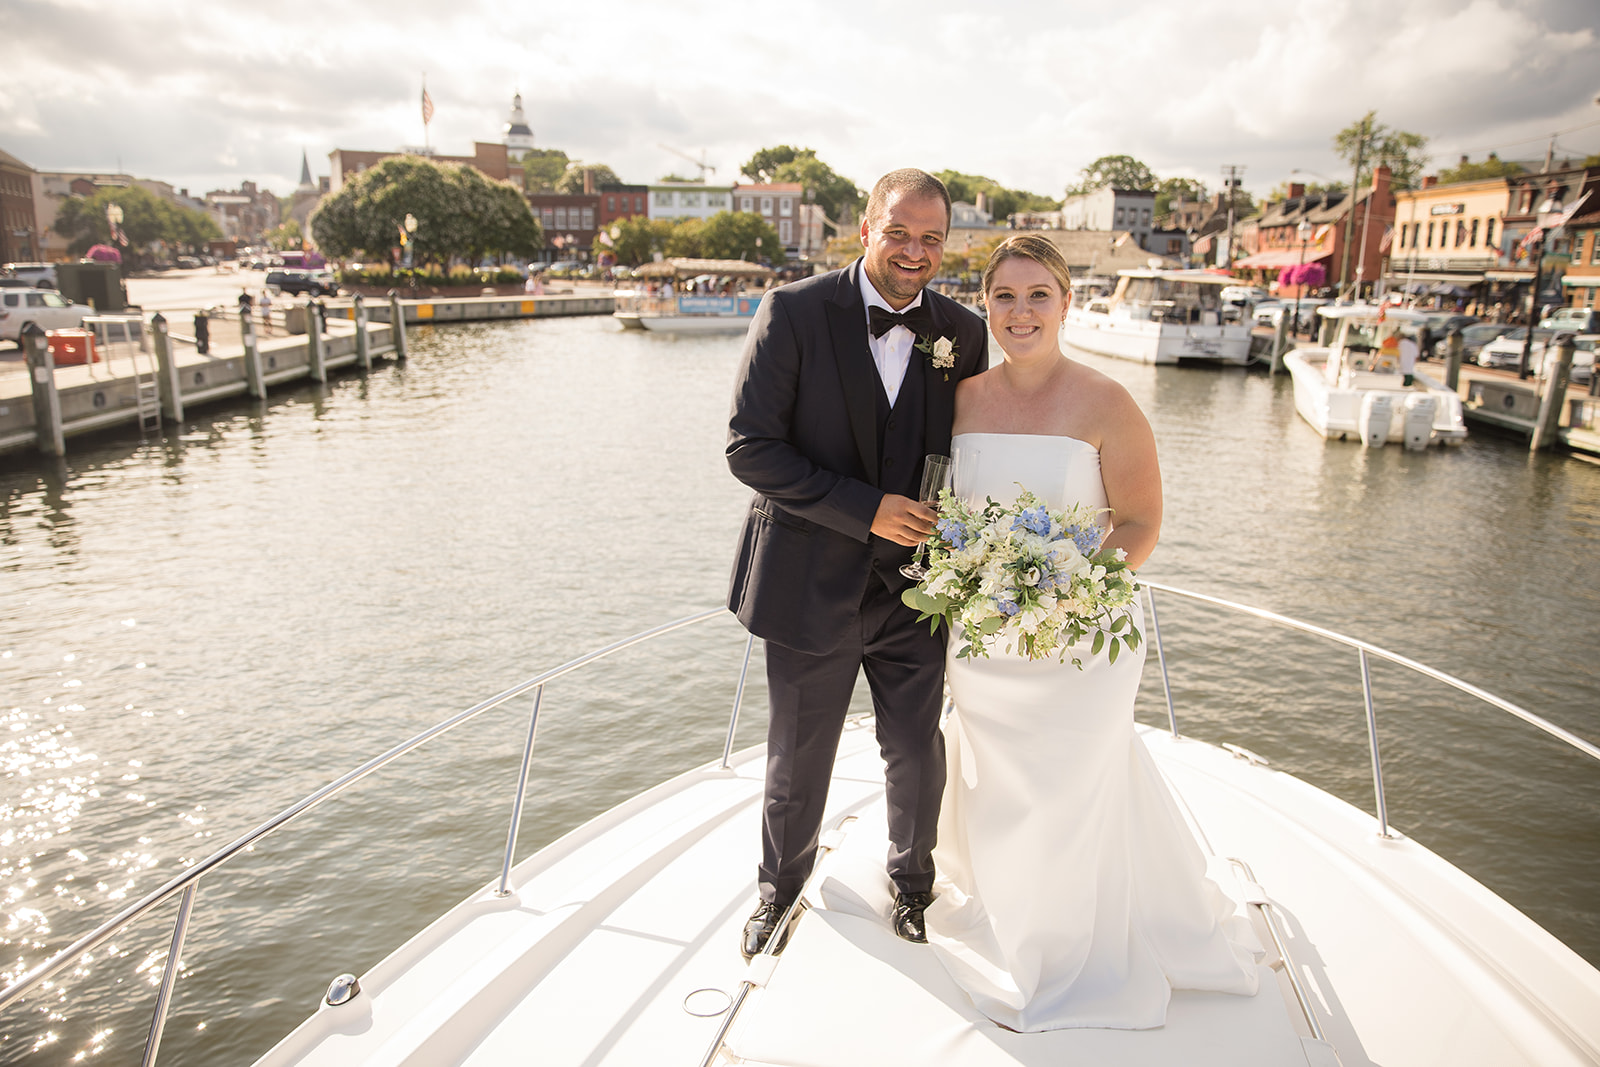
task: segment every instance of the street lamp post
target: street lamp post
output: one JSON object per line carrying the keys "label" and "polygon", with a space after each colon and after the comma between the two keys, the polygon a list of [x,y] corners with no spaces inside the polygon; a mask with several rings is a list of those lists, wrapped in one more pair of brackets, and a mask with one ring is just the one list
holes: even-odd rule
{"label": "street lamp post", "polygon": [[1521,380],[1531,376],[1531,347],[1537,322],[1539,292],[1542,285],[1542,261],[1550,229],[1559,223],[1563,204],[1552,197],[1548,197],[1538,206],[1536,224],[1540,235],[1535,250],[1535,273],[1529,295],[1529,307],[1527,327],[1519,363],[1518,375]]}
{"label": "street lamp post", "polygon": [[1294,318],[1291,323],[1291,332],[1292,336],[1298,336],[1298,330],[1300,307],[1300,301],[1304,286],[1304,270],[1306,249],[1313,228],[1307,219],[1302,219],[1296,228],[1296,232],[1300,240],[1300,256],[1298,273],[1296,279],[1296,295],[1294,313]]}

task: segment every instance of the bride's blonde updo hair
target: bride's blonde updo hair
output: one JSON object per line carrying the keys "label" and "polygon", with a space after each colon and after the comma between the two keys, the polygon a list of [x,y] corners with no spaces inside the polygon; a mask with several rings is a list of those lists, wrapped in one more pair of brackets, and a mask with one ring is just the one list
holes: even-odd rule
{"label": "bride's blonde updo hair", "polygon": [[1009,258],[1024,258],[1035,262],[1044,267],[1058,281],[1063,295],[1071,295],[1071,279],[1068,265],[1056,245],[1046,237],[1038,233],[1026,232],[1009,237],[996,248],[989,260],[982,275],[982,290],[986,295],[990,290],[994,273],[1000,264]]}

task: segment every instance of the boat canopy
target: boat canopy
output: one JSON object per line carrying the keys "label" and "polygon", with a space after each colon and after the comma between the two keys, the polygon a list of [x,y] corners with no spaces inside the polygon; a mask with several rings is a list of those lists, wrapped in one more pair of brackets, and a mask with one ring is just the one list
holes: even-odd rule
{"label": "boat canopy", "polygon": [[1120,277],[1161,279],[1167,281],[1190,282],[1220,286],[1229,286],[1241,284],[1239,280],[1227,275],[1221,275],[1205,270],[1171,270],[1148,268],[1131,268],[1117,271]]}
{"label": "boat canopy", "polygon": [[661,261],[644,264],[634,270],[635,276],[649,278],[684,278],[705,275],[713,275],[725,277],[766,279],[774,276],[775,272],[770,268],[759,264],[741,260],[721,260],[690,258],[669,258]]}

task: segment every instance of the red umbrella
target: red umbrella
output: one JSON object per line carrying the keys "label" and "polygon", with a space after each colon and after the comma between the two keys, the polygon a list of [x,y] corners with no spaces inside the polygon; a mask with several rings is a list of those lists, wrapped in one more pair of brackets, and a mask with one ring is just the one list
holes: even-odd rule
{"label": "red umbrella", "polygon": [[103,244],[97,244],[88,249],[84,258],[91,261],[116,263],[120,264],[122,260],[121,253],[113,247]]}

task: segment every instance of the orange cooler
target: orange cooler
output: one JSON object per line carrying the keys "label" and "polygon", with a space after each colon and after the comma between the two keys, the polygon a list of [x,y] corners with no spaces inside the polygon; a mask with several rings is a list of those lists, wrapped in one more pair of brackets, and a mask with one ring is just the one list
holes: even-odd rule
{"label": "orange cooler", "polygon": [[80,328],[66,328],[47,332],[47,340],[48,348],[56,365],[78,365],[101,361],[95,342],[95,336],[92,331]]}

